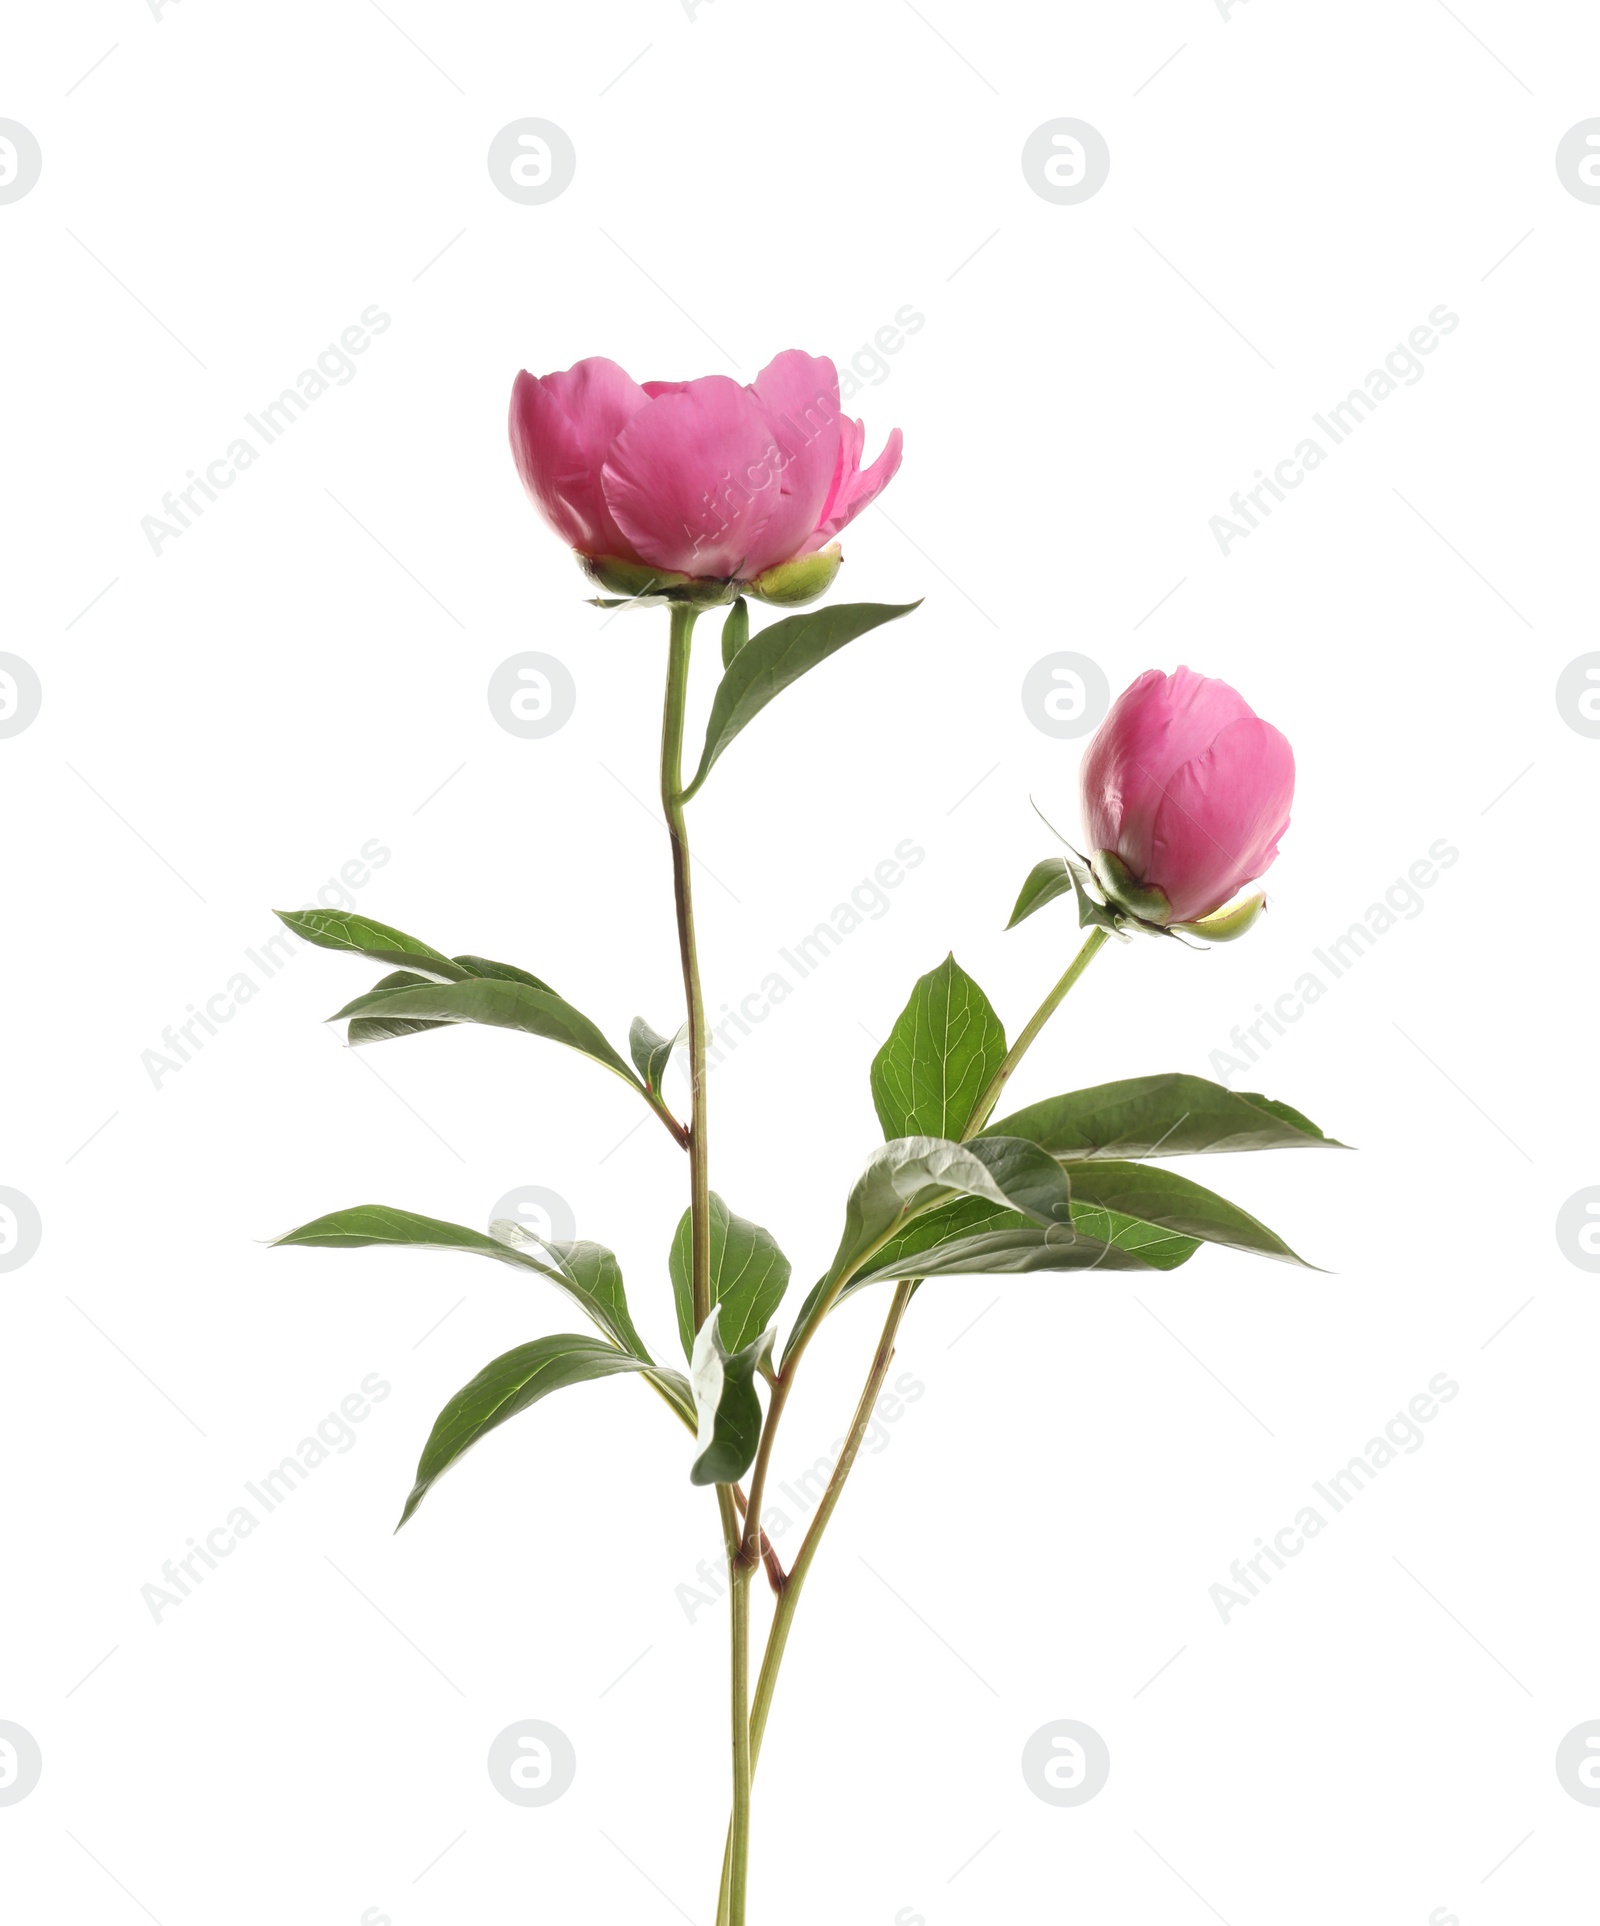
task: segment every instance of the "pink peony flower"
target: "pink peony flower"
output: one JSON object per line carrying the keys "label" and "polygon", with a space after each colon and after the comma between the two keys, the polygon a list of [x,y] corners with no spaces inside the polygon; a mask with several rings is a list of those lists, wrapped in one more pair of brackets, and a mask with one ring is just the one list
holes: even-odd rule
{"label": "pink peony flower", "polygon": [[[523,485],[552,527],[588,564],[621,564],[589,571],[621,585],[658,576],[746,586],[786,564],[827,552],[835,536],[883,490],[900,465],[902,438],[897,428],[872,466],[860,468],[865,428],[841,413],[837,373],[831,360],[790,349],[776,356],[747,387],[721,375],[640,385],[610,359],[590,356],[561,374],[516,376],[510,406],[510,441]],[[812,595],[826,587],[834,569],[813,564],[797,574]]]}
{"label": "pink peony flower", "polygon": [[1259,718],[1231,686],[1180,667],[1173,676],[1147,670],[1117,699],[1091,742],[1080,771],[1083,815],[1092,856],[1115,858],[1110,866],[1096,859],[1096,871],[1117,877],[1116,863],[1139,889],[1160,891],[1166,907],[1156,903],[1153,921],[1187,923],[1210,914],[1270,867],[1289,822],[1295,772],[1292,748],[1280,732]]}

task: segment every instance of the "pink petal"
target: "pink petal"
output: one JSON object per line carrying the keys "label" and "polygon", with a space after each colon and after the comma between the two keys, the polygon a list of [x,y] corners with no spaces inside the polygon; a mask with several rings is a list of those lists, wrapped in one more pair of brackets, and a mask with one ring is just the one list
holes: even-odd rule
{"label": "pink petal", "polygon": [[778,501],[754,549],[746,557],[743,573],[750,575],[803,553],[812,542],[839,468],[841,420],[837,374],[831,360],[788,349],[780,354],[759,373],[750,390],[768,418],[780,457],[780,492]]}
{"label": "pink petal", "polygon": [[725,376],[708,376],[650,399],[618,435],[602,468],[602,485],[607,508],[639,557],[656,566],[698,576],[729,577],[741,574],[781,496],[771,428],[753,394]]}
{"label": "pink petal", "polygon": [[1081,768],[1080,783],[1090,853],[1100,849],[1114,850],[1135,874],[1148,881],[1155,819],[1168,781],[1185,764],[1208,749],[1221,728],[1254,712],[1228,684],[1181,667],[1172,677],[1155,670],[1145,672],[1117,699],[1094,737]]}
{"label": "pink petal", "polygon": [[509,427],[512,451],[523,486],[559,535],[572,546],[590,554],[631,555],[603,500],[600,469],[612,442],[648,397],[617,364],[601,356],[578,362],[572,369],[536,379],[525,371],[516,376],[511,401]]}
{"label": "pink petal", "polygon": [[841,422],[841,434],[835,474],[819,522],[819,538],[832,515],[835,507],[846,487],[852,483],[858,471],[865,440],[865,426],[863,422],[844,416]]}
{"label": "pink petal", "polygon": [[1288,827],[1295,771],[1292,749],[1282,734],[1267,722],[1250,715],[1225,724],[1208,747],[1168,777],[1153,823],[1150,859],[1143,878],[1166,891],[1176,921],[1191,920],[1221,906],[1245,884],[1258,879],[1276,858],[1279,840]]}
{"label": "pink petal", "polygon": [[843,474],[819,534],[822,540],[831,540],[877,498],[898,471],[903,455],[903,437],[900,428],[890,431],[883,451],[867,470]]}

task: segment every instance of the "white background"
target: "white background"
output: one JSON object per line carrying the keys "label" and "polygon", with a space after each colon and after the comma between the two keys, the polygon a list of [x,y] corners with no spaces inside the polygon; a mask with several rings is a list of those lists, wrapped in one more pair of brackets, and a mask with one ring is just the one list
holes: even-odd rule
{"label": "white background", "polygon": [[[928,601],[796,687],[730,751],[692,812],[709,999],[736,1000],[907,837],[927,860],[712,1077],[714,1185],[815,1276],[875,1126],[865,1067],[915,979],[952,946],[1015,1028],[1076,941],[1064,907],[1001,934],[1019,880],[1053,846],[1028,798],[1070,827],[1079,751],[1029,723],[1021,679],[1049,651],[1088,653],[1112,684],[1183,662],[1231,681],[1294,742],[1300,786],[1263,926],[1208,956],[1148,942],[1101,959],[1018,1077],[1018,1100],[1146,1070],[1196,1071],[1441,837],[1460,860],[1236,1085],[1287,1098],[1358,1150],[1189,1167],[1262,1215],[1324,1273],[1208,1250],[1170,1277],[947,1282],[918,1297],[894,1366],[925,1388],[859,1465],[802,1607],[757,1789],[754,1921],[1506,1922],[1577,1917],[1600,1817],[1557,1783],[1556,1743],[1599,1711],[1592,1518],[1596,1280],[1561,1255],[1555,1213],[1596,1171],[1591,1032],[1596,744],[1557,713],[1556,676],[1593,646],[1595,207],[1563,190],[1555,144],[1599,107],[1600,22],[1579,8],[1430,0],[1307,11],[1280,0],[1057,10],[653,0],[596,8],[86,2],[8,17],[1,108],[41,143],[40,184],[0,212],[5,301],[6,648],[37,670],[43,711],[0,749],[8,921],[0,1180],[38,1205],[43,1245],[0,1283],[1,1714],[38,1739],[44,1778],[0,1817],[9,1916],[32,1921],[711,1921],[724,1814],[724,1614],[681,1602],[719,1536],[673,1421],[633,1384],[587,1386],[502,1430],[390,1536],[434,1411],[497,1351],[574,1322],[559,1298],[462,1258],[266,1250],[264,1239],[323,1210],[375,1198],[480,1226],[508,1189],[542,1184],[620,1256],[646,1336],[675,1348],[664,1253],[686,1191],[682,1156],[618,1084],[559,1048],[491,1032],[429,1035],[356,1056],[320,1020],[377,972],[304,951],[159,1088],[141,1058],[372,838],[391,852],[358,906],[436,944],[530,966],[620,1037],[633,1014],[680,1020],[664,833],[650,820],[665,618],[605,618],[522,496],[504,444],[510,380],[603,351],[641,376],[754,371],[787,345],[848,359],[907,303],[926,319],[850,409],[907,437],[901,477],[849,534],[836,598]],[[1268,1590],[1224,1624],[1207,1593],[1441,1370],[1461,1394]],[[140,1593],[372,1371],[394,1388],[338,1454],[159,1625]],[[1224,557],[1207,524],[1442,302],[1461,324],[1290,500]],[[154,555],[141,523],[373,302],[393,325],[201,520]],[[791,1481],[841,1434],[885,1303],[863,1293],[815,1346],[775,1467]],[[579,1755],[574,1789],[539,1811],[502,1800],[484,1768],[491,1738],[523,1717],[559,1724]],[[559,735],[527,743],[497,727],[484,695],[497,664],[532,647],[569,665],[579,705]],[[1105,1735],[1111,1781],[1088,1806],[1044,1805],[1019,1770],[1026,1737],[1062,1717]],[[576,182],[543,207],[497,193],[484,159],[499,128],[537,114],[572,136]],[[1068,114],[1105,134],[1110,181],[1075,207],[1033,193],[1018,163],[1029,133]]]}

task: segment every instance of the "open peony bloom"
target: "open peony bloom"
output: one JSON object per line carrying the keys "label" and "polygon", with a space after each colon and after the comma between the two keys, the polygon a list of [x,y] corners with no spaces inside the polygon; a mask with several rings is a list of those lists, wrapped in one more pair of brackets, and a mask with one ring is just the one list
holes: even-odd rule
{"label": "open peony bloom", "polygon": [[[1150,923],[1190,925],[1210,915],[1271,865],[1289,822],[1295,775],[1292,747],[1279,731],[1258,717],[1230,685],[1180,668],[1172,675],[1146,671],[1118,698],[1093,738],[1080,770],[1082,809],[1094,870],[1108,897]],[[1232,927],[1207,934],[1236,934]]]}
{"label": "open peony bloom", "polygon": [[864,425],[841,414],[838,376],[831,360],[787,349],[745,387],[722,375],[639,384],[604,356],[586,358],[565,372],[515,378],[510,409],[510,441],[519,474],[531,498],[595,580],[621,594],[712,601],[746,590],[772,602],[808,602],[828,587],[840,561],[835,536],[880,493],[900,466],[902,437],[896,428],[876,461],[863,471]]}

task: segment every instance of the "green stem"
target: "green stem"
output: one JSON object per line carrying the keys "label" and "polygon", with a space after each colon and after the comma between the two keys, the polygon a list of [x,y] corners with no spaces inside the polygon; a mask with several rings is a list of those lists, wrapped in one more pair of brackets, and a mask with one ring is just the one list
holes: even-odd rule
{"label": "green stem", "polygon": [[727,1926],[745,1926],[753,1769],[752,1732],[749,1716],[750,1682],[750,1584],[753,1573],[739,1561],[739,1523],[730,1485],[716,1487],[722,1512],[730,1585],[732,1816],[717,1918]]}
{"label": "green stem", "polygon": [[1066,971],[1048,994],[1017,1038],[975,1105],[961,1141],[968,1141],[986,1125],[1007,1083],[1020,1061],[1066,996],[1108,939],[1108,931],[1096,926],[1090,932]]}
{"label": "green stem", "polygon": [[[693,631],[697,610],[674,604],[670,611],[670,633],[661,748],[661,801],[671,840],[675,905],[687,1009],[691,1100],[688,1140],[691,1186],[691,1262],[693,1321],[697,1332],[711,1308],[709,1178],[706,1091],[706,1024],[696,945],[682,769],[682,755]],[[719,1915],[730,1926],[744,1926],[749,1845],[751,1761],[749,1710],[750,1619],[750,1569],[740,1560],[741,1526],[732,1485],[717,1486],[730,1584],[730,1703],[733,1817]]]}
{"label": "green stem", "polygon": [[691,1263],[694,1324],[697,1331],[710,1310],[710,1244],[709,1177],[705,1092],[706,1033],[704,1008],[696,949],[689,853],[682,789],[682,753],[692,636],[697,610],[675,603],[670,610],[670,632],[661,753],[661,801],[671,840],[676,914],[687,1009],[691,1104],[688,1140],[691,1171]]}
{"label": "green stem", "polygon": [[750,1728],[752,1767],[758,1758],[778,1674],[801,1593],[822,1537],[843,1492],[892,1361],[896,1334],[916,1285],[908,1280],[897,1284],[886,1322],[843,1449],[777,1603],[751,1709]]}
{"label": "green stem", "polygon": [[[750,1716],[751,1769],[758,1759],[782,1661],[804,1583],[848,1478],[892,1359],[896,1334],[917,1283],[912,1279],[898,1282],[874,1359],[842,1452],[780,1594],[757,1681]],[[985,1126],[1012,1072],[1107,939],[1105,929],[1093,928],[1072,962],[1035,1012],[974,1106],[960,1140],[969,1141]],[[747,1545],[751,1529],[760,1530],[759,1488],[764,1467],[770,1459],[775,1421],[782,1413],[799,1351],[787,1364],[772,1401],[745,1520]]]}

